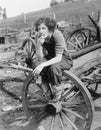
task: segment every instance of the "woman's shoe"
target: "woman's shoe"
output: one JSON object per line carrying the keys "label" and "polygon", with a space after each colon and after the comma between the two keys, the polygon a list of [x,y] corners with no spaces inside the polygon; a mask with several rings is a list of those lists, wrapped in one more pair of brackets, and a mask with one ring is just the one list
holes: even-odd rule
{"label": "woman's shoe", "polygon": [[56,86],[54,87],[55,91],[55,97],[54,97],[56,101],[59,101],[60,100],[62,95],[64,91],[63,84],[58,85],[60,86]]}

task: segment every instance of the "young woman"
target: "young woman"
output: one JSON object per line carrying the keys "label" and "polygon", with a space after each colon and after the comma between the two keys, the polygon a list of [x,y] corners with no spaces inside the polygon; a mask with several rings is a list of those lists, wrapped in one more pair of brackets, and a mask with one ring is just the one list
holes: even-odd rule
{"label": "young woman", "polygon": [[56,90],[56,98],[59,99],[60,99],[62,91],[61,83],[62,75],[62,71],[65,70],[69,70],[72,66],[72,60],[69,55],[67,51],[65,40],[62,33],[57,29],[57,24],[55,20],[50,18],[44,17],[42,17],[37,20],[35,24],[35,28],[37,33],[36,36],[36,57],[38,58],[37,62],[34,63],[34,68],[33,73],[36,75],[40,74],[42,76],[42,80],[44,84],[48,84],[51,83],[54,87]]}

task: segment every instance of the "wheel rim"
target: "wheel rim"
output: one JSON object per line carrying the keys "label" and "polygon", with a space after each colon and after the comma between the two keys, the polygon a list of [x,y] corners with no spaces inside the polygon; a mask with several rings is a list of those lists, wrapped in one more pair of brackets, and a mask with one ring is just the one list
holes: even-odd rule
{"label": "wheel rim", "polygon": [[[29,78],[29,79],[23,90],[23,95],[22,100],[23,98],[23,104],[25,112],[27,115],[28,116],[33,116],[37,122],[41,122],[40,123],[45,129],[50,130],[58,129],[59,130],[68,130],[66,129],[73,130],[90,130],[91,125],[93,120],[93,116],[94,108],[92,99],[87,89],[80,80],[80,79],[71,73],[67,71],[64,72],[64,77],[66,77],[64,81],[64,83],[66,86],[65,90],[59,102],[62,108],[61,109],[61,110],[56,113],[52,113],[52,114],[46,110],[47,106],[50,102],[50,98],[47,97],[49,96],[43,97],[42,96],[43,93],[40,88],[39,91],[39,98],[36,102],[32,102],[34,103],[33,107],[29,105],[31,100],[28,100],[28,89],[30,85],[28,85],[32,82],[32,78]],[[32,112],[29,108],[33,109]],[[68,86],[71,85],[73,86]],[[32,99],[33,101],[33,96]],[[68,78],[68,82],[67,80]],[[35,100],[35,97],[34,98]],[[54,106],[54,103],[53,104]],[[56,106],[56,103],[55,104]],[[83,109],[84,108],[86,109]]]}

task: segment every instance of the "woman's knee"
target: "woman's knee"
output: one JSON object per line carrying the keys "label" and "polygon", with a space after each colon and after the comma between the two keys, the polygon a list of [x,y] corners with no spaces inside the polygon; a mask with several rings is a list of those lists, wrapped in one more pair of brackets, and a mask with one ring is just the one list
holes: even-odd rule
{"label": "woman's knee", "polygon": [[57,65],[59,64],[54,64],[50,66],[49,69],[52,73],[54,73],[58,75],[61,73],[61,70],[59,66]]}
{"label": "woman's knee", "polygon": [[55,64],[54,64],[49,67],[51,71],[52,70],[53,71],[57,69],[59,67]]}

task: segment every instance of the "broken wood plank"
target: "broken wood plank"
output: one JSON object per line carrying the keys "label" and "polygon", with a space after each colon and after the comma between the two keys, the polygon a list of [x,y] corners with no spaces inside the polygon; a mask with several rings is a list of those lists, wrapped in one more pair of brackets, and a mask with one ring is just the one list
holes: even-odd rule
{"label": "broken wood plank", "polygon": [[1,44],[0,47],[0,52],[5,51],[15,50],[21,48],[22,44],[23,43],[16,43],[14,44]]}
{"label": "broken wood plank", "polygon": [[0,70],[0,82],[4,82],[7,81],[5,82],[10,81],[18,81],[16,82],[20,81],[18,82],[24,81],[26,77],[24,71],[19,70],[15,69],[7,68],[3,68],[1,69]]}
{"label": "broken wood plank", "polygon": [[101,48],[101,43],[96,43],[98,44],[95,44],[91,46],[89,46],[74,53],[73,53],[69,55],[73,58],[71,59],[75,59],[81,56],[91,52],[100,48]]}
{"label": "broken wood plank", "polygon": [[77,75],[79,78],[81,74],[95,66],[99,64],[101,64],[101,56],[96,56],[98,57],[93,58],[90,60],[86,62],[80,66],[76,67],[77,68],[72,68],[70,71]]}

